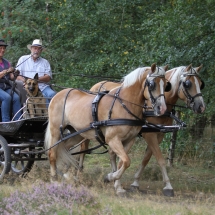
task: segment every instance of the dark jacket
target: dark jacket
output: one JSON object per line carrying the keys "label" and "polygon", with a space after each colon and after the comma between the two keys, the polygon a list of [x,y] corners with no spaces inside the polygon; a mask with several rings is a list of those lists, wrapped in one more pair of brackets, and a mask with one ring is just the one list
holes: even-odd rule
{"label": "dark jacket", "polygon": [[[10,74],[8,74],[6,75],[0,79],[0,87],[2,90],[6,90],[11,88],[11,85],[9,81],[10,77]],[[2,58],[3,64],[4,64],[4,68],[3,69],[0,65],[0,72],[6,69],[9,69],[10,64],[6,59]]]}

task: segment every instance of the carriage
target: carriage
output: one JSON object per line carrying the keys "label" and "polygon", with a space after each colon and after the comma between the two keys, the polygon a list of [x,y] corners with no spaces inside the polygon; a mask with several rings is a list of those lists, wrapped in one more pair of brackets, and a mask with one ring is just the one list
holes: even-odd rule
{"label": "carriage", "polygon": [[[18,82],[17,86],[22,93],[22,97],[23,105],[22,109],[23,115],[19,120],[15,121],[12,120],[6,123],[0,123],[0,179],[2,179],[5,175],[11,171],[15,173],[24,175],[30,171],[35,161],[45,160],[49,159],[46,152],[51,148],[53,149],[53,146],[45,149],[44,141],[45,133],[47,128],[49,116],[48,115],[44,115],[32,117],[29,113],[28,106],[28,101],[21,85]],[[100,127],[114,126],[114,124],[102,124],[104,121],[98,121],[96,112],[98,107],[98,102],[104,95],[110,97],[113,101],[119,98],[117,92],[113,94],[109,94],[109,92],[103,91],[99,93],[95,93],[95,92],[77,89],[67,90],[62,91],[76,91],[92,96],[93,100],[89,102],[92,106],[93,111],[90,111],[93,116],[94,124],[91,122],[91,126],[86,129],[81,129],[73,133],[72,132],[65,134],[61,132],[61,139],[56,143],[58,144],[84,132],[90,130],[96,130],[98,133],[97,127],[102,126]],[[141,126],[137,134],[154,132],[163,133],[172,132],[186,127],[186,124],[176,117],[174,111],[163,113],[161,117],[166,117],[170,118],[176,122],[174,125],[166,125],[146,122],[148,120],[135,120],[132,125],[128,125],[131,127]],[[148,98],[153,101],[151,91],[156,90],[150,84],[154,84],[154,80],[160,76],[156,75],[152,77],[146,76],[145,79],[145,84],[142,88],[148,88]],[[157,117],[153,111],[144,111],[144,117]],[[99,146],[83,151],[79,151],[78,153],[90,153],[90,151],[103,145],[99,140]],[[129,123],[124,121],[110,120],[111,123],[118,123],[117,126]],[[124,102],[121,105],[126,109]],[[159,94],[156,98],[160,98]],[[59,131],[62,128],[58,127]]]}
{"label": "carriage", "polygon": [[4,175],[11,171],[17,174],[23,174],[30,171],[33,165],[35,160],[47,160],[46,154],[39,152],[43,149],[44,141],[44,135],[47,124],[48,117],[46,113],[40,116],[31,116],[27,108],[29,100],[29,98],[26,98],[26,92],[23,88],[22,83],[16,80],[16,87],[20,93],[21,97],[21,101],[23,105],[20,111],[22,111],[22,115],[19,120],[15,121],[13,119],[9,122],[0,123],[0,179],[4,178]]}

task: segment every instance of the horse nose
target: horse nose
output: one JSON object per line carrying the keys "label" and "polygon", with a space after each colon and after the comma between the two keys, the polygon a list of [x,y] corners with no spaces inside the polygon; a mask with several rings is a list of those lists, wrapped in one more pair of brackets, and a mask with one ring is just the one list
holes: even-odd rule
{"label": "horse nose", "polygon": [[159,103],[154,110],[155,114],[159,116],[159,115],[163,115],[165,113],[166,109],[166,105],[162,103],[159,102]]}
{"label": "horse nose", "polygon": [[194,112],[198,113],[202,113],[206,110],[205,109],[204,105],[199,105],[197,109],[196,108],[196,112],[194,108]]}
{"label": "horse nose", "polygon": [[205,111],[205,107],[202,105],[198,108],[200,109],[200,113],[203,113]]}

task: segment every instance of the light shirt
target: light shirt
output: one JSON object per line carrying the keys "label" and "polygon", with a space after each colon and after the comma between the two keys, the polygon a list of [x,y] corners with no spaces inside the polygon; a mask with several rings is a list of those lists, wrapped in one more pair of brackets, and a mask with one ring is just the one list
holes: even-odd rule
{"label": "light shirt", "polygon": [[[20,71],[20,75],[33,79],[37,72],[39,77],[46,75],[45,74],[50,76],[52,79],[52,75],[51,68],[49,62],[45,59],[41,57],[39,57],[35,62],[32,58],[31,55],[25,55],[19,58],[16,69]],[[39,87],[42,92],[48,85],[44,83],[39,83]]]}

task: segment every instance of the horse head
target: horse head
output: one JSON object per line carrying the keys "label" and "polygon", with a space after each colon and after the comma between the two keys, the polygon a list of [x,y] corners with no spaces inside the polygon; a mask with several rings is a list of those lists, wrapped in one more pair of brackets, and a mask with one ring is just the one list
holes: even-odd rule
{"label": "horse head", "polygon": [[[148,90],[144,90],[144,96],[148,101],[147,100],[147,105],[149,105],[149,101],[148,103],[149,100],[151,104],[154,111],[154,114],[158,116],[164,114],[166,110],[166,105],[165,101],[164,92],[170,90],[171,86],[171,83],[167,84],[165,77],[165,72],[167,71],[168,67],[168,65],[167,65],[163,67],[159,67],[154,63],[153,65],[152,63],[150,70],[151,70],[147,76],[145,83],[144,89],[147,88],[148,88]],[[148,99],[149,97],[150,99],[150,100]]]}
{"label": "horse head", "polygon": [[186,102],[187,106],[188,107],[192,109],[195,113],[203,113],[205,109],[205,106],[201,91],[204,87],[204,83],[202,79],[200,78],[199,73],[202,68],[202,65],[193,69],[192,64],[190,64],[190,65],[184,68],[183,72],[180,77],[179,85],[178,90],[178,94],[179,98]]}

